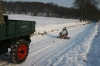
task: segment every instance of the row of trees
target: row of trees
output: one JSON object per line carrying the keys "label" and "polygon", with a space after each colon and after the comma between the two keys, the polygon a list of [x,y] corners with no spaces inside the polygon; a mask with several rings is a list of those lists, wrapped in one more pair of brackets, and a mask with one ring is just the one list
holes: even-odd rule
{"label": "row of trees", "polygon": [[55,17],[60,17],[63,18],[61,17],[70,18],[79,18],[79,10],[74,8],[70,8],[59,6],[58,5],[53,3],[49,3],[35,2],[20,2],[22,1],[13,2],[9,1],[11,2],[2,1],[3,7],[5,13],[12,13],[17,14],[15,13],[20,14],[28,14],[36,16],[38,15],[50,17],[50,16]]}
{"label": "row of trees", "polygon": [[34,2],[20,2],[22,1],[13,2],[9,1],[9,2],[1,0],[1,1],[3,5],[3,7],[4,13],[8,13],[19,14],[28,14],[36,16],[40,15],[39,16],[55,17],[68,18],[80,18],[80,20],[96,20],[100,19],[100,11],[97,7],[98,3],[98,1],[94,0],[75,0],[74,3],[74,7],[72,8],[70,8],[59,6],[58,5],[51,2],[51,3]]}
{"label": "row of trees", "polygon": [[97,0],[75,0],[74,3],[74,7],[78,8],[80,11],[80,20],[99,20],[100,18],[100,11],[97,7],[99,3]]}

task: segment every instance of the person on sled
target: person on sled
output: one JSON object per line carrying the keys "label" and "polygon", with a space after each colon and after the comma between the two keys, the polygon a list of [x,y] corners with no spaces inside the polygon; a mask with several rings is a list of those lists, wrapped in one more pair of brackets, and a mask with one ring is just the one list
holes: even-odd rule
{"label": "person on sled", "polygon": [[60,37],[64,38],[64,39],[68,38],[68,32],[66,27],[64,27],[62,31],[60,33]]}

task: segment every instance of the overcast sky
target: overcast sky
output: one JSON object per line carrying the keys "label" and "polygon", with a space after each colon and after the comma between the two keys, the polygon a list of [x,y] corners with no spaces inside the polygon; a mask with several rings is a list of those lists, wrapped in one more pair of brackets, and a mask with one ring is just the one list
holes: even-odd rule
{"label": "overcast sky", "polygon": [[[7,1],[35,1],[47,3],[48,2],[52,2],[56,4],[58,4],[58,6],[70,7],[74,6],[73,5],[74,0],[6,0]],[[5,0],[4,0],[4,1],[5,1]]]}

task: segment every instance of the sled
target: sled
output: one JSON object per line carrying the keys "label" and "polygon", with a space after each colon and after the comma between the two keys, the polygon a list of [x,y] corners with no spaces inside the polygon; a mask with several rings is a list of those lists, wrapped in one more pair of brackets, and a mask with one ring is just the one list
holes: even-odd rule
{"label": "sled", "polygon": [[64,39],[70,39],[70,37],[68,37],[67,33],[64,37],[64,35],[61,34],[63,33],[59,33],[59,37],[58,35],[57,38]]}

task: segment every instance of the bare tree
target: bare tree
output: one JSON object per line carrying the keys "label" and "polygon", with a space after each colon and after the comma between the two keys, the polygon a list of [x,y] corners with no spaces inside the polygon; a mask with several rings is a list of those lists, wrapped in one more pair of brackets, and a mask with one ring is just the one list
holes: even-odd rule
{"label": "bare tree", "polygon": [[[74,1],[74,7],[78,8],[78,9],[80,9],[80,13],[82,14],[80,15],[80,21],[84,20],[88,18],[88,16],[90,16],[90,15],[86,15],[87,13],[89,13],[90,10],[91,10],[91,7],[93,7],[96,10],[96,8],[98,4],[98,1],[97,0],[76,0]],[[86,18],[87,17],[87,18]]]}

